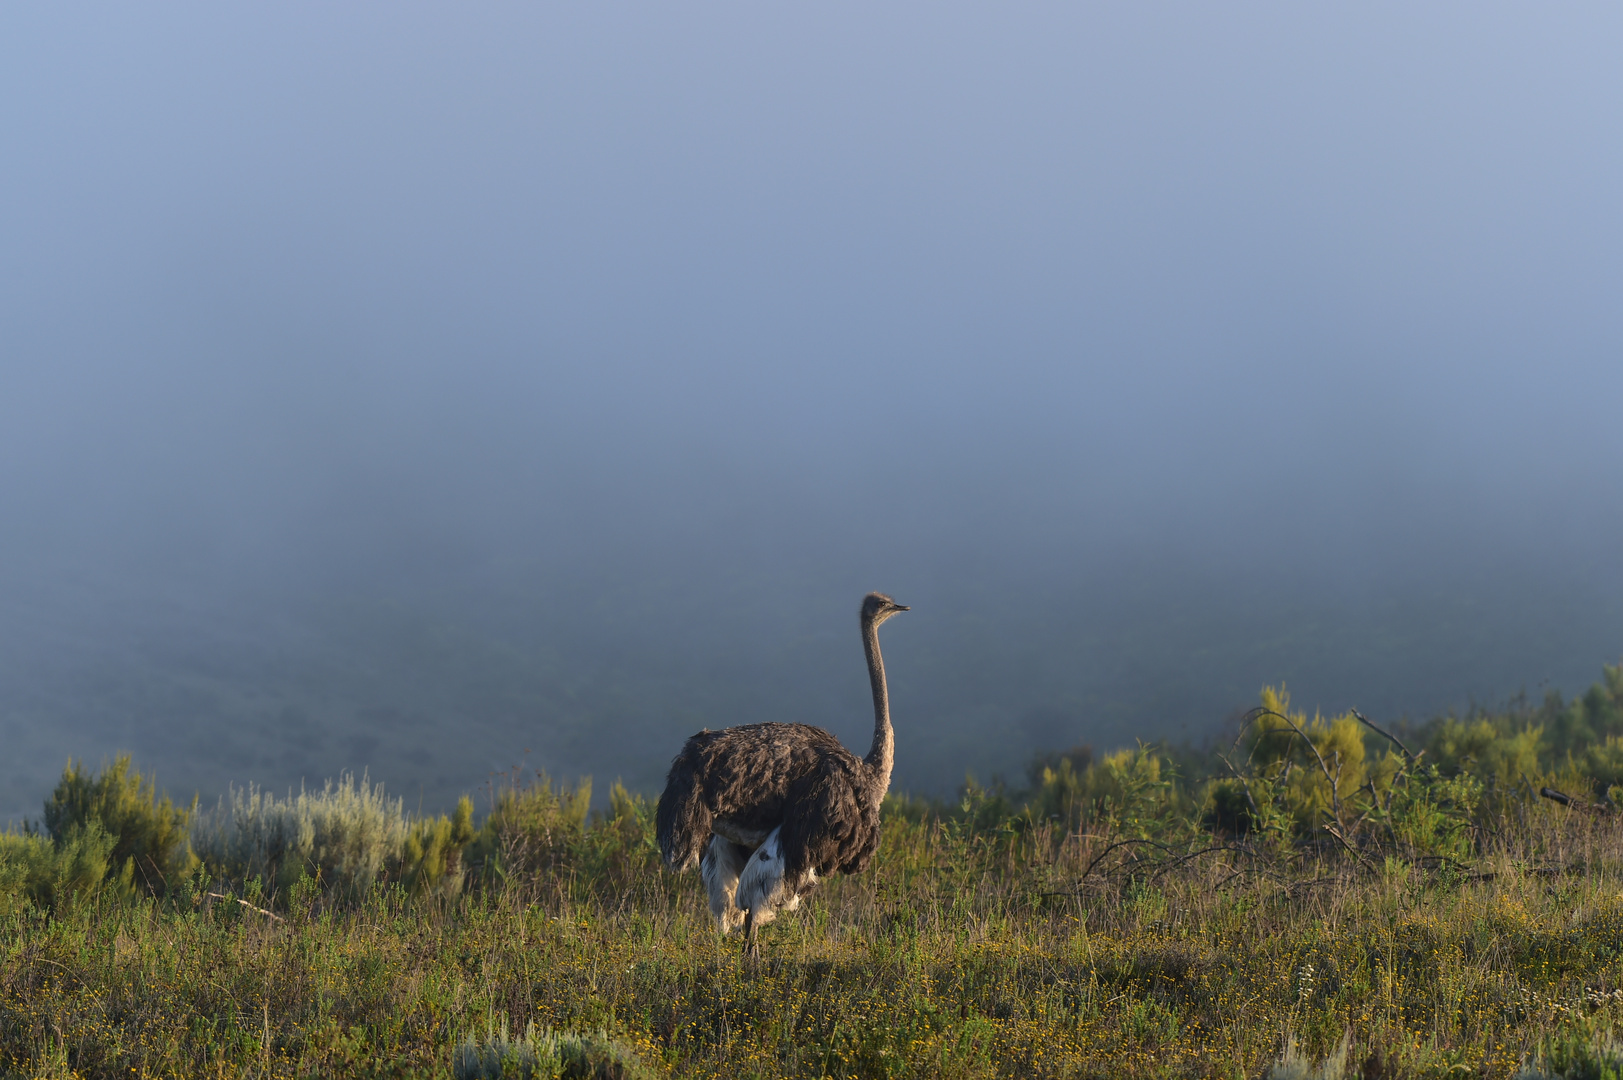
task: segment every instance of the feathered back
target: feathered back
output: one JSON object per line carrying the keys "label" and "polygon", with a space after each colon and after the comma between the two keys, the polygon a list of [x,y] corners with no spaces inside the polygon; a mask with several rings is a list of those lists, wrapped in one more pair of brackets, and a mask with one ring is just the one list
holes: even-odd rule
{"label": "feathered back", "polygon": [[762,837],[785,820],[786,806],[799,797],[795,794],[809,778],[837,762],[851,778],[863,777],[862,763],[825,730],[802,724],[762,723],[699,733],[689,738],[674,760],[656,812],[657,837],[667,867],[683,871],[698,861],[713,829],[757,834]]}
{"label": "feathered back", "polygon": [[666,866],[673,871],[684,871],[697,863],[710,836],[713,816],[704,799],[704,784],[700,777],[709,744],[722,733],[705,731],[691,737],[674,760],[656,810],[656,830],[658,843]]}
{"label": "feathered back", "polygon": [[879,807],[868,790],[869,780],[864,774],[862,763],[847,755],[847,760],[833,757],[824,760],[819,768],[801,779],[789,796],[780,836],[786,877],[799,881],[809,869],[822,876],[834,872],[853,874],[865,870],[878,848],[880,834]]}

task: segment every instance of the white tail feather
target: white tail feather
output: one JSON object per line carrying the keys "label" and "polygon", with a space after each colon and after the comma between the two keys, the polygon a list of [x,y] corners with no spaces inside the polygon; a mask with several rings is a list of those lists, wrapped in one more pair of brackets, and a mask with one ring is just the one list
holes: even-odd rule
{"label": "white tail feather", "polygon": [[708,891],[710,910],[718,922],[720,931],[724,934],[743,924],[745,913],[735,902],[735,895],[740,879],[740,873],[749,857],[749,850],[717,835],[712,837],[700,864],[701,877]]}
{"label": "white tail feather", "polygon": [[815,871],[808,871],[804,880],[786,881],[779,829],[775,828],[747,862],[739,877],[736,892],[736,901],[739,908],[752,914],[754,925],[762,925],[773,920],[779,910],[792,911],[798,908],[801,895],[817,884]]}

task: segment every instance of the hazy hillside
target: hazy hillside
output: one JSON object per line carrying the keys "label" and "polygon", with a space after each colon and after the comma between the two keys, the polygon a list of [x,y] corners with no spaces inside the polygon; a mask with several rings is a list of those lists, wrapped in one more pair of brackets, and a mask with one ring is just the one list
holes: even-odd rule
{"label": "hazy hillside", "polygon": [[[770,718],[827,725],[852,746],[866,743],[871,716],[855,621],[856,581],[788,585],[744,581],[704,599],[654,585],[501,596],[483,591],[269,596],[82,580],[77,589],[12,583],[4,593],[0,666],[0,735],[6,743],[4,816],[33,815],[69,755],[91,759],[128,749],[176,795],[213,797],[231,783],[256,782],[276,790],[363,769],[426,810],[443,810],[495,771],[522,761],[564,777],[586,773],[651,791],[682,738],[693,730]],[[1273,595],[1260,574],[1251,582],[1069,582],[1059,590],[1009,580],[981,591],[923,579],[891,588],[915,610],[885,627],[884,642],[899,732],[898,785],[921,793],[948,794],[968,772],[1018,774],[1033,749],[1087,742],[1106,748],[1142,738],[1203,739],[1252,701],[1263,682],[1288,682],[1299,704],[1415,717],[1547,686],[1576,693],[1623,650],[1623,596],[1602,584],[1454,581],[1402,596]]]}

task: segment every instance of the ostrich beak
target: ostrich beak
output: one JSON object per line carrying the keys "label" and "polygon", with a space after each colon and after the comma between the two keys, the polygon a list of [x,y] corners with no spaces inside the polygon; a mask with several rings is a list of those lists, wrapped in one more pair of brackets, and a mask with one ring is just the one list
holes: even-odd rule
{"label": "ostrich beak", "polygon": [[897,604],[892,603],[893,610],[898,611],[910,611],[910,606]]}

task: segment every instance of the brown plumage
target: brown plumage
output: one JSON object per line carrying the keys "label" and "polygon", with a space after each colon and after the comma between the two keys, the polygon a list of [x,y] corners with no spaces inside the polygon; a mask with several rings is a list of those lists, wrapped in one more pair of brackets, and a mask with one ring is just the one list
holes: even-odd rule
{"label": "brown plumage", "polygon": [[878,625],[907,608],[876,592],[863,599],[860,618],[875,707],[875,735],[869,755],[859,759],[823,729],[801,724],[763,723],[699,733],[689,738],[673,762],[657,811],[657,836],[667,867],[680,872],[700,861],[714,912],[724,932],[743,922],[749,932],[782,909],[793,910],[822,874],[861,872],[871,860],[879,841],[879,808],[889,784],[895,750],[884,671],[877,635]]}

